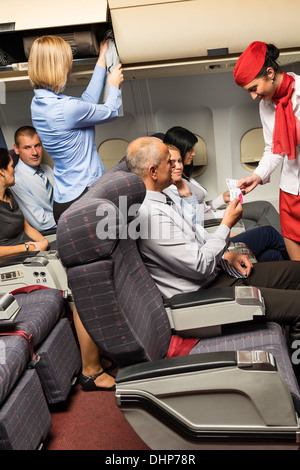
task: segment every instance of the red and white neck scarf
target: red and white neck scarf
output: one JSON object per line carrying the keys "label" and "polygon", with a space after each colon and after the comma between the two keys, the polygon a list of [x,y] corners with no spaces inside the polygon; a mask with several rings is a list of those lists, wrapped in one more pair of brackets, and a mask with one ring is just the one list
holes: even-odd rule
{"label": "red and white neck scarf", "polygon": [[289,159],[295,159],[296,153],[297,138],[296,131],[296,119],[293,111],[293,107],[291,98],[294,90],[294,85],[295,79],[290,75],[283,72],[283,79],[278,89],[272,99],[276,105],[275,118],[275,122],[273,134],[273,148],[272,150],[274,154],[287,155]]}

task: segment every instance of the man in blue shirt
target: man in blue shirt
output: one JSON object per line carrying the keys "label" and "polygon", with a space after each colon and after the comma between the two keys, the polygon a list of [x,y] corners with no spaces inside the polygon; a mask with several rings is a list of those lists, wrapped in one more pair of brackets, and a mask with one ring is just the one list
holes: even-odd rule
{"label": "man in blue shirt", "polygon": [[41,232],[56,228],[56,224],[53,215],[52,204],[53,206],[53,185],[54,181],[52,169],[47,165],[41,164],[43,149],[40,139],[34,127],[28,126],[24,126],[15,131],[15,138],[14,151],[20,157],[15,168],[15,184],[11,189],[27,222],[33,227]]}

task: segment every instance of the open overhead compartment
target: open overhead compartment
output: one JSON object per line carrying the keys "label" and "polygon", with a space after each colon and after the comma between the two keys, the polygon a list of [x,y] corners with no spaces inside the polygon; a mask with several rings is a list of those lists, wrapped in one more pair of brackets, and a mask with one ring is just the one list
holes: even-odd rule
{"label": "open overhead compartment", "polygon": [[106,32],[111,27],[108,21],[109,15],[107,0],[89,0],[87,8],[78,0],[64,2],[53,0],[50,5],[38,0],[30,0],[30,11],[24,7],[24,3],[20,0],[1,0],[0,34],[0,81],[4,82],[7,90],[18,90],[30,88],[30,84],[27,73],[27,63],[31,45],[35,38],[45,34],[52,34],[61,36],[69,43],[72,49],[74,60],[74,71],[78,73],[78,77],[74,76],[71,82],[75,84],[84,79],[89,79],[92,72],[99,53],[99,44]]}

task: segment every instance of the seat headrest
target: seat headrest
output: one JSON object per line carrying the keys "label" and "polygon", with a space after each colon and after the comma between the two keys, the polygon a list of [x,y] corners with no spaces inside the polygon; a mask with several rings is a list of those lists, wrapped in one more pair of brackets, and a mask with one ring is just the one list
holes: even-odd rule
{"label": "seat headrest", "polygon": [[16,153],[14,149],[10,149],[9,152],[9,153],[13,160],[13,167],[15,168],[19,160],[19,155],[17,154]]}
{"label": "seat headrest", "polygon": [[79,265],[103,258],[107,258],[114,249],[122,233],[122,238],[127,235],[123,233],[128,227],[129,222],[134,219],[145,196],[146,190],[144,183],[136,174],[122,171],[107,172],[93,184],[87,193],[69,207],[63,214],[58,222],[57,235],[57,248],[62,261],[65,266]]}
{"label": "seat headrest", "polygon": [[[118,207],[121,201],[125,200],[119,198],[127,198],[128,207],[134,204],[140,204],[143,202],[146,192],[146,188],[143,181],[136,174],[121,170],[116,170],[114,171],[110,171],[106,173],[91,186],[86,196],[88,197],[105,199],[111,201]],[[81,198],[81,202],[85,199]]]}

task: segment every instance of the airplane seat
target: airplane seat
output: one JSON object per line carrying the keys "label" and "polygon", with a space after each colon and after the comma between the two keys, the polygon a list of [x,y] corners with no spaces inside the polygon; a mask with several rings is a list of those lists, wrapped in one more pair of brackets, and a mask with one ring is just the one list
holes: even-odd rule
{"label": "airplane seat", "polygon": [[10,148],[9,153],[13,160],[13,166],[15,167],[17,164],[19,159],[19,155],[17,155],[15,151],[13,150],[15,149],[11,149]]}
{"label": "airplane seat", "polygon": [[[66,266],[69,283],[75,301],[78,312],[86,329],[101,351],[123,366],[136,361],[140,362],[159,358],[164,356],[170,340],[171,334],[160,294],[144,265],[137,250],[135,240],[127,239],[119,239],[122,230],[126,229],[127,219],[127,196],[130,191],[130,204],[138,207],[145,194],[145,188],[143,182],[132,174],[114,169],[107,172],[98,180],[99,184],[94,183],[84,197],[75,203],[61,216],[57,231],[57,245],[62,262]],[[108,223],[108,236],[100,241],[97,234],[101,228],[101,222]],[[135,329],[137,314],[144,317],[146,323]],[[119,202],[124,204],[123,212],[118,210]],[[118,284],[114,285],[114,277],[118,277]],[[74,212],[74,219],[69,216]],[[123,201],[118,199],[124,195]],[[159,338],[159,344],[154,340]],[[147,322],[147,316],[151,321]]]}
{"label": "airplane seat", "polygon": [[35,450],[45,438],[51,426],[51,419],[48,404],[62,401],[66,399],[70,391],[73,377],[77,375],[81,366],[80,355],[68,319],[64,317],[65,305],[62,293],[56,289],[48,289],[36,290],[35,285],[26,293],[2,294],[0,300],[0,449],[15,450]]}
{"label": "airplane seat", "polygon": [[[201,289],[196,295],[200,298],[188,301],[189,294],[183,294],[182,303],[187,303],[186,311],[196,311],[188,328],[188,336],[180,335],[172,323],[174,319],[172,302],[164,302],[138,251],[134,233],[131,229],[146,192],[143,181],[136,175],[124,170],[124,158],[116,168],[112,168],[95,183],[83,197],[66,210],[60,219],[57,231],[58,251],[66,268],[70,285],[79,315],[86,329],[101,352],[117,362],[120,367],[116,380],[116,402],[134,429],[151,449],[192,449],[215,445],[225,448],[232,444],[238,447],[278,445],[297,446],[299,397],[300,393],[288,353],[288,348],[280,325],[261,322],[263,314],[257,293],[252,292],[254,309],[246,321],[242,310],[248,311],[248,303],[243,301],[239,304],[240,318],[234,318],[233,325],[228,324],[225,317],[222,333],[215,336],[190,338],[189,333],[201,330],[201,300],[201,296],[211,295],[210,303],[216,302],[208,316],[217,318],[222,323],[219,313],[227,311],[230,317],[235,293],[229,288],[225,297],[217,300],[218,289]],[[185,356],[174,352],[170,358],[170,345],[174,345],[174,339],[188,348]]]}

